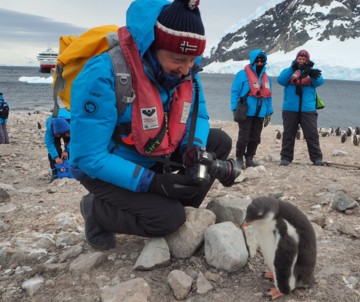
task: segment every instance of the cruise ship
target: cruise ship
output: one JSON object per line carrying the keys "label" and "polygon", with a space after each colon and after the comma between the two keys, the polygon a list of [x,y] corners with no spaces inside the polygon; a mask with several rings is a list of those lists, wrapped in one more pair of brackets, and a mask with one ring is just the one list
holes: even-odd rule
{"label": "cruise ship", "polygon": [[48,49],[42,52],[40,52],[37,56],[37,58],[40,64],[40,72],[45,73],[50,73],[51,68],[55,68],[57,60],[58,53],[52,49],[50,48],[48,48]]}

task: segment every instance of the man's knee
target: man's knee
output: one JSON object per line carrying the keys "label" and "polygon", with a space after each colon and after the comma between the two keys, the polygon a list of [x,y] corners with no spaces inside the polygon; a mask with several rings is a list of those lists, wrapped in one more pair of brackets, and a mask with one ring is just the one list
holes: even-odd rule
{"label": "man's knee", "polygon": [[227,158],[231,151],[232,145],[232,140],[230,136],[225,132],[223,130],[219,129],[212,128],[210,130],[207,145],[206,147],[207,151],[215,153],[217,158],[223,160]]}
{"label": "man's knee", "polygon": [[180,228],[184,224],[186,220],[185,210],[183,206],[178,202],[176,205],[170,208],[164,209],[158,213],[157,217],[153,219],[145,218],[143,221],[143,227],[147,233],[151,236],[165,236],[170,234],[174,232]]}

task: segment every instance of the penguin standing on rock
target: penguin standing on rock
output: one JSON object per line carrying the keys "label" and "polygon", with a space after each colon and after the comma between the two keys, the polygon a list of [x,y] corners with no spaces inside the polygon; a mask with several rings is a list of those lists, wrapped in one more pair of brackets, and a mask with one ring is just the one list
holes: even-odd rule
{"label": "penguin standing on rock", "polygon": [[288,294],[296,288],[309,288],[315,283],[314,272],[316,261],[316,238],[314,230],[310,222],[304,213],[290,203],[281,201],[270,197],[260,197],[255,199],[249,204],[243,227],[251,224],[257,232],[257,239],[265,262],[270,269],[270,272],[265,272],[265,277],[274,280],[275,287],[270,289],[266,294],[273,300],[285,294]]}

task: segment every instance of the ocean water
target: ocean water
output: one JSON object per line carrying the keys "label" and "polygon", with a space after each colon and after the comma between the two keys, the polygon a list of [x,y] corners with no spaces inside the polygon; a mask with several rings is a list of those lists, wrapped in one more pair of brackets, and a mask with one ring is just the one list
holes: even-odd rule
{"label": "ocean water", "polygon": [[[50,74],[44,74],[39,72],[38,68],[34,67],[8,67],[0,66],[0,92],[3,92],[5,100],[9,102],[11,110],[18,111],[32,112],[37,110],[44,111],[48,111],[53,107],[51,81]],[[325,76],[325,84],[318,88],[317,90],[326,104],[326,108],[319,111],[318,127],[340,127],[344,128],[350,127],[360,126],[360,82],[356,81],[327,80]],[[235,75],[211,74],[201,73],[200,75],[207,103],[207,107],[211,120],[215,120],[232,121],[232,114],[230,111],[230,92],[232,83]],[[276,83],[276,78],[272,78],[273,82],[273,101],[274,113],[272,117],[272,124],[278,125],[282,125],[281,110],[283,95],[283,88]]]}

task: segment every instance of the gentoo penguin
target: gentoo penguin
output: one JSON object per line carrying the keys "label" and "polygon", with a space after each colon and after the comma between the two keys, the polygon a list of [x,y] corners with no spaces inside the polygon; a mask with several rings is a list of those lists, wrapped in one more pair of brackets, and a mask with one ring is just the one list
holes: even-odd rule
{"label": "gentoo penguin", "polygon": [[335,130],[336,137],[337,136],[341,136],[341,132],[342,134],[341,129],[340,126],[339,128],[338,126]]}
{"label": "gentoo penguin", "polygon": [[353,136],[353,143],[355,146],[359,146],[360,144],[360,140],[359,136],[354,133]]}
{"label": "gentoo penguin", "polygon": [[347,139],[347,134],[345,131],[341,136],[341,142],[344,143],[345,143],[345,142]]}
{"label": "gentoo penguin", "polygon": [[352,135],[354,131],[352,128],[353,127],[348,127],[346,131],[347,136],[352,136]]}
{"label": "gentoo penguin", "polygon": [[246,218],[242,227],[251,224],[258,235],[257,239],[265,262],[270,269],[270,272],[265,273],[265,277],[270,278],[274,280],[275,287],[265,294],[274,300],[284,294],[288,294],[296,288],[309,288],[315,283],[314,272],[316,261],[316,238],[314,230],[310,222],[303,212],[290,203],[266,196],[253,199],[247,208]]}
{"label": "gentoo penguin", "polygon": [[360,135],[360,128],[358,125],[355,129],[355,133],[356,135]]}
{"label": "gentoo penguin", "polygon": [[282,136],[282,134],[280,130],[276,130],[277,134],[276,132],[276,139],[280,140]]}

